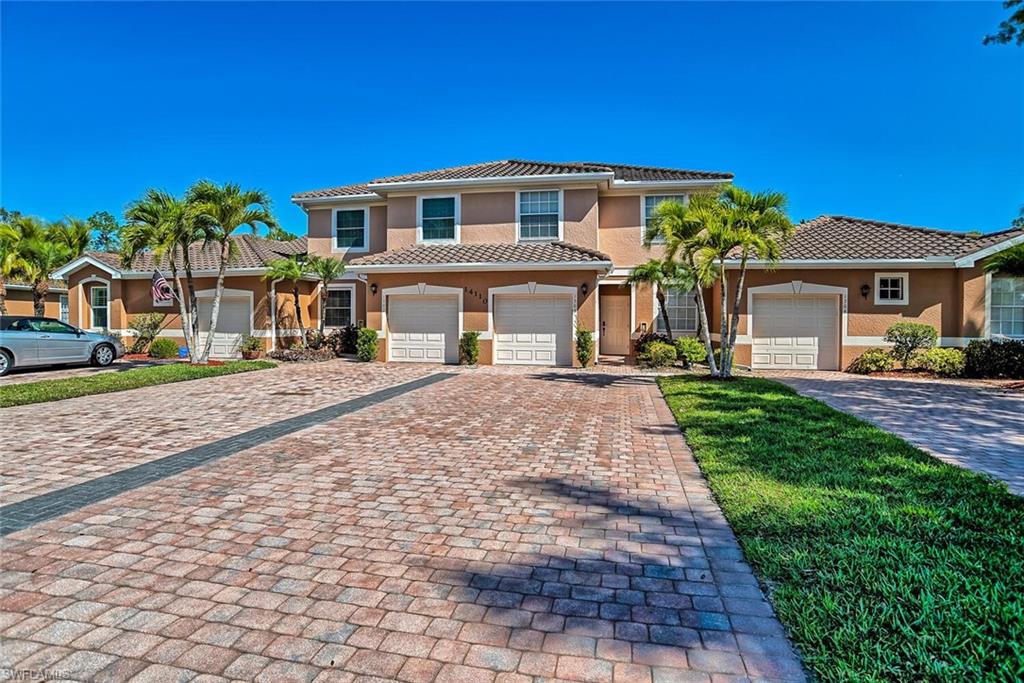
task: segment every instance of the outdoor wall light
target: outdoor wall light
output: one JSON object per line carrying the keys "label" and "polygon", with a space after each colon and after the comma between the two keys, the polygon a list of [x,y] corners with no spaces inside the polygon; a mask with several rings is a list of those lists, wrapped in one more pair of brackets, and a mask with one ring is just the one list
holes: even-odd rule
{"label": "outdoor wall light", "polygon": [[371,294],[376,295],[378,290],[378,284],[374,283],[370,285]]}
{"label": "outdoor wall light", "polygon": [[867,298],[871,290],[871,286],[867,284],[863,284],[860,289],[860,292],[863,298]]}
{"label": "outdoor wall light", "polygon": [[589,286],[587,282],[583,282],[581,286],[581,291],[584,296],[586,296],[589,290]]}

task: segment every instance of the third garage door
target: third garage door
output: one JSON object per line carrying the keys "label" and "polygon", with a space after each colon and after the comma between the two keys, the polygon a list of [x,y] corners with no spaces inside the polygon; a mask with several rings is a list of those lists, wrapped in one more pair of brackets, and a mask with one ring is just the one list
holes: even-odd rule
{"label": "third garage door", "polygon": [[495,297],[494,324],[495,363],[502,364],[568,366],[572,364],[572,298],[564,295],[500,295]]}
{"label": "third garage door", "polygon": [[839,346],[839,305],[837,296],[779,295],[755,295],[753,302],[752,368],[838,370]]}
{"label": "third garage door", "polygon": [[453,296],[412,296],[393,296],[388,298],[389,358],[394,361],[444,363],[458,363],[458,299]]}

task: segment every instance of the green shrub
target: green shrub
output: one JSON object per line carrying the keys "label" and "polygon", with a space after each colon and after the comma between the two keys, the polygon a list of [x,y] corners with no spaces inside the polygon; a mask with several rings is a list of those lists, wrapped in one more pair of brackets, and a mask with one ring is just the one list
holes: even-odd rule
{"label": "green shrub", "polygon": [[645,349],[642,353],[638,354],[638,362],[645,367],[658,368],[672,365],[677,359],[676,347],[668,343],[660,341],[652,341],[646,345]]}
{"label": "green shrub", "polygon": [[910,322],[900,322],[889,327],[885,333],[884,340],[892,344],[891,354],[906,368],[910,366],[911,359],[918,350],[934,347],[937,341],[938,335],[935,328],[926,324]]}
{"label": "green shrub", "polygon": [[590,365],[594,357],[594,341],[592,332],[584,328],[578,328],[576,333],[575,344],[576,356],[582,367],[586,367]]}
{"label": "green shrub", "polygon": [[973,377],[1024,379],[1024,340],[1007,340],[974,340],[969,343],[965,351],[965,375]]}
{"label": "green shrub", "polygon": [[681,337],[674,340],[674,345],[677,352],[677,358],[683,362],[685,367],[689,368],[698,363],[704,362],[707,358],[707,351],[702,341],[693,337]]}
{"label": "green shrub", "polygon": [[285,349],[279,349],[268,352],[268,357],[285,362],[320,362],[330,360],[334,358],[334,354],[332,350],[326,347],[317,349],[312,349],[297,344],[291,348]]}
{"label": "green shrub", "polygon": [[166,337],[154,339],[149,346],[149,356],[154,358],[163,359],[176,358],[178,355],[178,344],[172,339]]}
{"label": "green shrub", "polygon": [[263,341],[259,338],[247,335],[240,344],[239,350],[244,352],[247,351],[251,352],[256,351],[262,351],[264,347]]}
{"label": "green shrub", "polygon": [[459,346],[459,354],[460,364],[467,365],[477,365],[480,351],[479,342],[480,331],[464,331],[460,337]]}
{"label": "green shrub", "polygon": [[649,344],[656,341],[671,344],[672,340],[666,335],[652,329],[639,335],[635,342],[635,350],[638,355],[644,353]]}
{"label": "green shrub", "polygon": [[363,362],[370,362],[376,360],[377,356],[378,336],[377,331],[369,328],[363,327],[358,330],[356,342],[356,353],[357,359]]}
{"label": "green shrub", "polygon": [[129,322],[130,327],[135,330],[135,335],[134,340],[131,346],[128,350],[128,353],[137,354],[145,352],[150,343],[155,339],[166,317],[164,313],[144,313],[132,317]]}
{"label": "green shrub", "polygon": [[918,353],[911,362],[914,367],[918,367],[943,377],[959,377],[964,373],[965,365],[965,359],[964,352],[956,348],[932,348]]}
{"label": "green shrub", "polygon": [[305,346],[310,349],[317,350],[324,348],[326,344],[326,336],[317,329],[308,329],[305,333]]}
{"label": "green shrub", "polygon": [[874,372],[882,372],[891,371],[894,367],[895,361],[891,354],[884,349],[878,348],[871,348],[866,351],[856,358],[847,368],[847,372],[855,374],[868,374]]}

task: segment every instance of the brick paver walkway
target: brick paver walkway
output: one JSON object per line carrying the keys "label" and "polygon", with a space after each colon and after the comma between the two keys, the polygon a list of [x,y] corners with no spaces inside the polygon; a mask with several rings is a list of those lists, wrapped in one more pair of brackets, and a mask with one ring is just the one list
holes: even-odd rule
{"label": "brick paver walkway", "polygon": [[[634,375],[477,369],[295,432],[13,533],[0,542],[0,668],[49,672],[75,680],[204,680],[611,681],[803,680],[802,671],[651,378]],[[182,435],[191,447],[217,431],[234,433],[436,371],[428,367],[339,364],[289,368],[162,387],[169,412],[191,403],[200,434]],[[151,388],[111,395],[96,403],[126,433],[106,432],[57,403],[55,424],[41,424],[19,409],[0,410],[0,421],[17,415],[18,432],[34,446],[13,455],[35,473],[10,485],[0,502],[50,489],[182,449],[169,417],[141,418],[117,420],[118,411],[130,411]],[[64,441],[77,438],[79,458],[63,458]],[[99,456],[86,445],[109,434]],[[3,430],[3,453],[18,440]]]}
{"label": "brick paver walkway", "polygon": [[823,401],[835,408],[869,421],[899,436],[946,462],[989,475],[1006,483],[1012,492],[1024,496],[1024,394],[1009,392],[997,386],[989,386],[979,383],[906,380],[897,378],[865,377],[840,373],[762,373],[784,382],[803,394]]}

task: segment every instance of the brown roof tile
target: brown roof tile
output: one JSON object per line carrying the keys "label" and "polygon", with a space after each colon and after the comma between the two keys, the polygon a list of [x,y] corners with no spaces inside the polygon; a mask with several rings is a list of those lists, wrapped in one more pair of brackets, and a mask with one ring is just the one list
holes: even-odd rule
{"label": "brown roof tile", "polygon": [[550,263],[583,263],[592,262],[596,268],[609,264],[612,259],[603,253],[563,242],[539,243],[457,244],[420,244],[374,254],[355,259],[348,264],[353,268],[363,266],[469,264]]}
{"label": "brown roof tile", "polygon": [[[234,245],[229,263],[230,268],[261,268],[266,266],[270,261],[291,255],[307,253],[307,239],[303,237],[287,241],[277,241],[246,234],[231,237]],[[118,254],[103,252],[85,252],[88,256],[118,270],[148,271],[168,268],[168,260],[164,258],[157,260],[151,252],[140,253],[134,259],[130,268],[124,268]],[[207,243],[197,242],[191,245],[189,251],[191,265],[194,270],[213,270],[219,267],[219,244],[212,242]],[[179,268],[183,267],[180,257],[177,263]]]}
{"label": "brown roof tile", "polygon": [[859,260],[956,258],[970,254],[1019,234],[1024,234],[1023,228],[982,235],[931,229],[872,220],[833,215],[819,217],[797,226],[795,233],[783,249],[782,260]]}
{"label": "brown roof tile", "polygon": [[353,184],[298,193],[293,195],[292,199],[310,199],[345,196],[357,196],[361,195],[374,194],[365,184]]}

